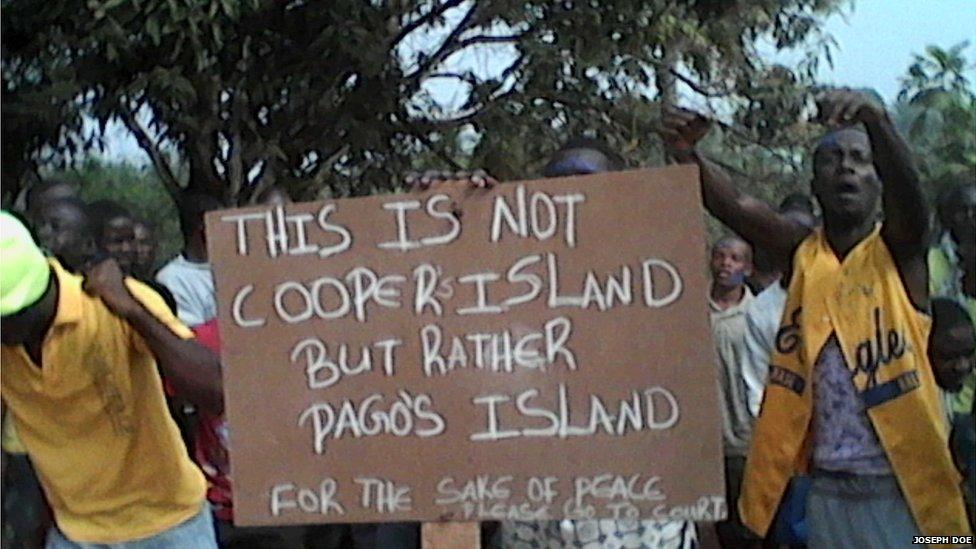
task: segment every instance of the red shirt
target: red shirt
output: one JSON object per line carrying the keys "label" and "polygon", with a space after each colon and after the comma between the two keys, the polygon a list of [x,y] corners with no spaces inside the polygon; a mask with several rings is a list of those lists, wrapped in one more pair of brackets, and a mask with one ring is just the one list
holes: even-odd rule
{"label": "red shirt", "polygon": [[[195,436],[195,460],[202,470],[208,482],[207,497],[213,508],[216,517],[221,520],[232,521],[232,489],[229,460],[229,440],[226,422],[222,415],[216,416],[201,410]],[[192,328],[198,342],[219,354],[220,341],[216,318]]]}

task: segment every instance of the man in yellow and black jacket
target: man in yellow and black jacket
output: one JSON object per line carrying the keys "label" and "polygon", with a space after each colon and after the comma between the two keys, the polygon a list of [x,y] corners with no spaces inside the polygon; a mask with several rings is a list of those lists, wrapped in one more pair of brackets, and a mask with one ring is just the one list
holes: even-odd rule
{"label": "man in yellow and black jacket", "polygon": [[[821,121],[832,128],[815,149],[812,189],[823,211],[823,227],[813,232],[781,215],[763,203],[738,191],[725,173],[693,148],[708,130],[708,120],[687,111],[667,112],[662,134],[671,155],[679,161],[700,165],[705,207],[747,240],[791,262],[788,298],[747,463],[738,509],[745,525],[758,534],[766,535],[792,475],[809,470],[813,478],[806,510],[810,547],[910,547],[914,536],[970,535],[957,474],[950,456],[939,394],[926,353],[930,328],[927,263],[928,212],[910,153],[885,111],[861,93],[843,89],[828,93],[819,104]],[[885,222],[877,222],[881,205]]]}

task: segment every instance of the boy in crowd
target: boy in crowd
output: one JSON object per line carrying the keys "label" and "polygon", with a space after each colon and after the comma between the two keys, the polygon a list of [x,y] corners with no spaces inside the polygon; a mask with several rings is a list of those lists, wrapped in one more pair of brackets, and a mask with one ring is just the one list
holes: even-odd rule
{"label": "boy in crowd", "polygon": [[77,273],[83,272],[96,255],[97,251],[95,231],[86,206],[79,198],[69,197],[46,202],[38,207],[35,218],[35,232],[42,249],[59,260],[64,267],[70,271]]}
{"label": "boy in crowd", "polygon": [[[823,227],[814,232],[737,190],[726,173],[694,148],[710,127],[706,118],[686,111],[667,112],[662,134],[671,155],[679,161],[699,164],[706,208],[738,234],[791,263],[788,299],[759,419],[756,424],[738,508],[745,524],[758,535],[766,535],[791,477],[812,462],[813,472],[806,513],[811,547],[906,547],[916,535],[969,535],[958,475],[951,459],[938,391],[926,353],[929,325],[921,313],[929,307],[927,258],[928,214],[909,149],[882,108],[860,93],[845,89],[828,93],[819,104],[821,120],[834,129],[819,142],[814,154],[813,193],[823,210]],[[884,205],[884,222],[877,225],[879,202]],[[850,126],[861,123],[866,131]]]}
{"label": "boy in crowd", "polygon": [[948,411],[951,424],[950,445],[955,463],[963,477],[963,490],[969,514],[970,525],[973,525],[976,490],[976,431],[974,427],[974,412],[972,398],[967,401],[968,408],[957,408],[958,400],[954,399],[964,389],[966,381],[972,378],[976,356],[976,326],[970,314],[960,303],[950,298],[937,298],[932,301],[933,326],[928,353],[937,382],[947,393],[950,406]]}
{"label": "boy in crowd", "polygon": [[133,268],[133,275],[140,280],[152,280],[154,277],[154,270],[158,244],[157,234],[154,227],[149,221],[142,219],[135,219],[133,226],[133,233],[135,260]]}
{"label": "boy in crowd", "polygon": [[[959,183],[950,187],[940,196],[938,204],[938,219],[943,231],[935,246],[929,251],[928,260],[930,272],[930,289],[933,295],[950,298],[964,305],[976,324],[976,185],[969,183]],[[963,378],[960,390],[949,395],[949,407],[954,414],[964,414],[972,410],[976,383],[976,371]]]}
{"label": "boy in crowd", "polygon": [[136,261],[134,225],[134,218],[126,208],[111,200],[99,200],[90,204],[89,209],[91,217],[96,225],[96,239],[99,249],[117,262],[124,273],[132,275]]}
{"label": "boy in crowd", "polygon": [[[177,206],[181,231],[184,239],[183,252],[166,264],[157,274],[152,284],[159,287],[172,297],[175,312],[181,321],[192,329],[217,317],[216,294],[206,246],[204,220],[205,213],[222,207],[221,201],[209,195],[185,191],[178,200]],[[167,384],[166,391],[170,399],[170,406],[191,454],[196,454],[196,434],[200,420],[198,412],[191,402],[184,401],[186,397]]]}
{"label": "boy in crowd", "polygon": [[[754,252],[754,258],[753,273],[746,282],[757,297],[765,290],[772,286],[782,278],[784,266],[779,264],[772,259],[771,255],[758,247]],[[792,193],[782,200],[778,209],[780,213],[798,216],[800,220],[816,219],[811,198],[801,193]],[[778,316],[776,320],[778,325]]]}
{"label": "boy in crowd", "polygon": [[88,544],[110,544],[114,547],[216,548],[212,520],[204,499],[205,481],[190,459],[165,405],[159,371],[198,405],[219,413],[223,407],[219,361],[214,354],[191,339],[193,334],[170,313],[158,295],[134,280],[125,279],[116,261],[106,260],[88,270],[84,278],[68,273],[56,262],[46,260],[24,224],[4,211],[0,215],[0,250],[4,259],[0,272],[0,354],[4,367],[0,392],[53,508],[56,525],[48,534],[47,547],[76,549]]}
{"label": "boy in crowd", "polygon": [[44,180],[39,182],[28,189],[25,196],[25,215],[28,223],[32,225],[36,223],[36,218],[40,210],[46,203],[57,200],[69,198],[78,198],[78,186],[61,179],[54,179],[52,180]]}
{"label": "boy in crowd", "polygon": [[[976,243],[976,185],[971,182],[961,182],[948,187],[939,197],[937,208],[937,217],[942,231],[928,256],[932,291],[934,295],[945,296],[957,296],[963,292],[964,272],[963,256],[967,249],[971,250]],[[970,250],[969,256],[972,261],[972,254]]]}
{"label": "boy in crowd", "polygon": [[188,326],[193,327],[211,320],[217,316],[216,294],[206,245],[204,215],[208,212],[224,207],[220,200],[210,195],[192,192],[183,194],[178,201],[180,226],[184,241],[184,247],[181,254],[165,265],[156,276],[156,280],[171,291],[177,303],[178,317]]}
{"label": "boy in crowd", "polygon": [[945,390],[952,393],[958,392],[963,386],[963,382],[973,370],[973,361],[976,350],[976,329],[966,309],[956,301],[948,298],[934,298],[932,302],[933,325],[928,352],[937,383]]}
{"label": "boy in crowd", "polygon": [[752,271],[752,250],[748,243],[735,236],[727,236],[717,241],[711,251],[710,267],[712,282],[709,297],[709,305],[713,339],[717,360],[716,366],[722,405],[723,445],[725,465],[726,499],[730,503],[728,520],[718,523],[715,528],[723,546],[745,547],[756,540],[742,525],[732,503],[738,498],[752,429],[752,418],[749,411],[741,366],[744,360],[746,327],[745,314],[754,296],[745,281]]}
{"label": "boy in crowd", "polygon": [[136,234],[137,220],[126,208],[111,200],[99,200],[89,206],[90,215],[95,223],[95,231],[99,254],[113,259],[118,263],[124,274],[134,277],[160,295],[166,304],[172,311],[176,311],[176,300],[167,287],[149,278],[145,278],[140,275],[138,246]]}

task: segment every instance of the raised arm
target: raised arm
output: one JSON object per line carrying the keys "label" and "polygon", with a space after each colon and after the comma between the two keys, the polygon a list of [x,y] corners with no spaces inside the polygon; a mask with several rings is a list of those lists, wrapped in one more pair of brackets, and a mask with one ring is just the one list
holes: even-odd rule
{"label": "raised arm", "polygon": [[870,139],[873,163],[882,184],[882,196],[885,219],[882,230],[882,236],[893,254],[901,257],[923,255],[927,250],[929,227],[929,213],[927,202],[920,186],[919,175],[912,158],[910,149],[895,127],[884,108],[863,93],[847,89],[840,89],[828,93],[820,101],[820,119],[831,126],[859,122],[863,124]]}
{"label": "raised arm", "polygon": [[809,233],[809,229],[781,215],[764,202],[742,192],[735,186],[727,172],[696,149],[697,144],[709,129],[710,123],[704,116],[685,110],[673,110],[665,113],[661,133],[667,151],[678,163],[694,163],[699,166],[704,204],[711,213],[740,236],[756,246],[767,250],[783,263],[789,263],[794,250]]}
{"label": "raised arm", "polygon": [[222,377],[219,356],[194,340],[181,338],[134,297],[126,287],[123,276],[117,264],[112,259],[94,266],[86,275],[85,288],[89,293],[99,296],[110,310],[128,323],[140,335],[155,358],[162,373],[174,386],[179,393],[198,406],[216,414],[223,413]]}

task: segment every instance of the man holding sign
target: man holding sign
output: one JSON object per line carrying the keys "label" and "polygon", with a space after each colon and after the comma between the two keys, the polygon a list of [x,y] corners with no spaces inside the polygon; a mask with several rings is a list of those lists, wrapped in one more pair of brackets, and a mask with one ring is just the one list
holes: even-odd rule
{"label": "man holding sign", "polygon": [[[958,476],[949,455],[938,391],[926,354],[929,326],[926,254],[928,214],[909,150],[884,110],[861,93],[841,89],[825,96],[819,106],[822,121],[835,128],[820,141],[815,152],[812,189],[823,210],[823,228],[813,232],[734,188],[728,175],[693,148],[708,130],[708,121],[693,113],[679,111],[666,114],[663,136],[671,154],[680,161],[699,164],[705,204],[713,214],[745,238],[793,263],[788,299],[748,460],[739,508],[744,523],[758,534],[765,535],[792,475],[812,464],[813,474],[807,514],[811,547],[861,546],[866,547],[907,546],[915,535],[968,534]],[[879,200],[883,203],[884,223],[877,224]]]}

